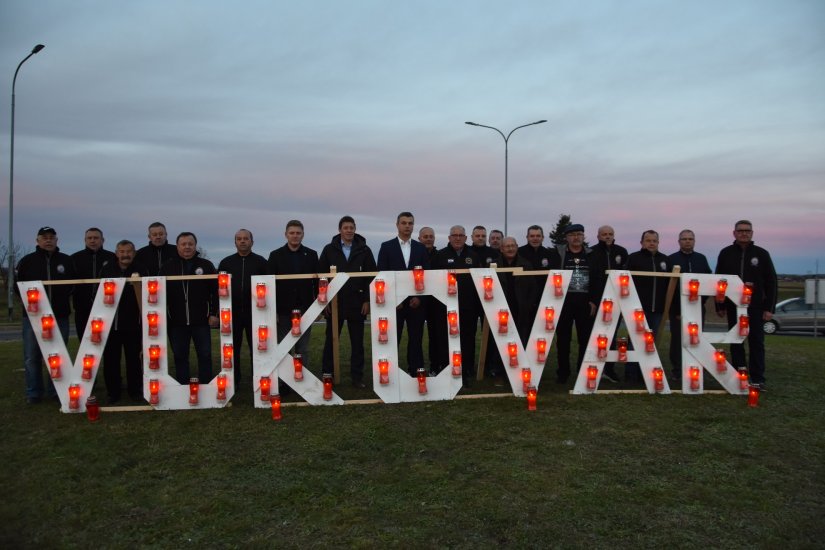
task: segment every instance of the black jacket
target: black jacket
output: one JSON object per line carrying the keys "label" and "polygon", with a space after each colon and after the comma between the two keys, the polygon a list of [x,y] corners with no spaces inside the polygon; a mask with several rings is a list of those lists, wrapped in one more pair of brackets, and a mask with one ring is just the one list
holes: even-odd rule
{"label": "black jacket", "polygon": [[[115,254],[102,248],[96,252],[86,248],[71,255],[74,266],[76,279],[94,279],[101,278],[102,269],[109,264],[117,262]],[[75,313],[88,317],[98,288],[98,284],[86,283],[76,285],[73,294],[73,304]]]}
{"label": "black jacket", "polygon": [[[113,323],[112,330],[129,331],[139,331],[141,327],[141,309],[132,283],[128,282],[122,292],[116,315]],[[119,278],[123,277],[129,279],[134,273],[141,277],[148,275],[147,270],[142,266],[134,262],[125,270],[121,269],[116,259],[104,265],[99,275],[100,278]]]}
{"label": "black jacket", "polygon": [[561,261],[555,249],[542,246],[534,248],[528,244],[526,244],[518,248],[518,255],[523,257],[526,261],[532,265],[534,270],[560,269]]}
{"label": "black jacket", "polygon": [[[318,255],[315,251],[302,245],[293,253],[286,244],[270,253],[267,263],[268,274],[276,275],[295,274],[317,274],[319,270]],[[295,308],[304,313],[315,300],[317,295],[317,279],[313,278],[306,279],[278,280],[276,286],[276,310],[278,315],[290,315]]]}
{"label": "black jacket", "polygon": [[[460,255],[452,246],[449,245],[439,250],[434,260],[432,267],[434,269],[453,269],[457,270],[483,267],[479,259],[469,246],[464,246]],[[470,274],[458,274],[456,277],[458,290],[459,308],[461,312],[471,311],[471,309],[478,310],[480,304],[474,282]]]}
{"label": "black jacket", "polygon": [[[499,272],[498,276],[518,331],[523,341],[529,336],[534,320],[534,313],[531,317],[529,312],[534,311],[533,303],[540,299],[539,289],[536,276],[516,276],[508,272]],[[502,255],[499,259],[498,267],[504,268],[520,267],[525,271],[532,271],[532,265],[522,257],[517,255],[512,262],[508,262]]]}
{"label": "black jacket", "polygon": [[[167,313],[170,326],[208,326],[209,316],[218,316],[217,279],[199,279],[197,280],[183,280],[167,281]],[[167,261],[160,269],[160,276],[199,275],[217,274],[214,265],[208,260],[196,256],[189,260],[185,260],[180,257]]]}
{"label": "black jacket", "polygon": [[605,243],[600,241],[591,248],[592,253],[589,259],[590,263],[590,302],[596,304],[600,304],[608,278],[605,270],[620,270],[627,269],[628,251],[623,247],[614,243],[614,244],[608,247]]}
{"label": "black jacket", "polygon": [[[636,290],[639,295],[643,309],[646,314],[655,313],[663,313],[669,279],[660,277],[635,276],[633,280]],[[662,272],[672,272],[672,266],[668,257],[659,251],[652,255],[646,248],[628,255],[628,270],[633,271]]]}
{"label": "black jacket", "polygon": [[150,243],[137,251],[134,260],[143,266],[148,270],[149,275],[159,275],[161,267],[167,262],[178,257],[176,246],[168,243],[161,246],[157,247]]}
{"label": "black jacket", "polygon": [[[60,252],[58,247],[52,254],[48,254],[45,250],[37,246],[35,251],[23,257],[18,263],[16,281],[57,280],[67,280],[76,278],[71,257]],[[46,285],[45,289],[50,301],[52,309],[56,317],[68,317],[71,311],[69,300],[74,285]],[[25,298],[21,296],[25,305]]]}
{"label": "black jacket", "polygon": [[251,321],[252,301],[251,276],[267,275],[267,260],[260,255],[251,251],[246,257],[236,253],[222,259],[218,267],[218,272],[225,272],[231,274],[231,298],[234,318],[238,320],[242,319]]}
{"label": "black jacket", "polygon": [[[325,273],[330,271],[330,266],[336,266],[337,272],[372,272],[377,270],[372,250],[366,245],[366,241],[360,234],[355,234],[348,261],[343,252],[340,234],[332,236],[331,242],[324,247],[319,259],[319,272]],[[339,311],[346,317],[360,317],[362,305],[369,302],[370,296],[369,291],[370,277],[351,278],[337,294]]]}
{"label": "black jacket", "polygon": [[767,250],[757,246],[751,242],[744,249],[735,243],[721,250],[718,257],[716,268],[716,273],[738,275],[745,282],[753,283],[753,293],[750,307],[767,311],[774,312],[777,299],[777,276],[771,257]]}

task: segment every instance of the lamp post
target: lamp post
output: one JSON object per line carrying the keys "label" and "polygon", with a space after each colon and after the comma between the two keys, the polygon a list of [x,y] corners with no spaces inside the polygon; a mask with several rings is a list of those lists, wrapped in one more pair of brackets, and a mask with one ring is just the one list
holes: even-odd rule
{"label": "lamp post", "polygon": [[15,116],[15,93],[16,79],[19,71],[23,64],[32,56],[43,50],[45,46],[41,44],[37,44],[27,56],[20,62],[15,71],[13,79],[11,106],[11,117],[9,187],[9,221],[8,262],[8,313],[9,321],[11,321],[13,316],[14,280],[14,259],[13,217],[14,211],[13,196],[14,154]]}
{"label": "lamp post", "polygon": [[510,136],[518,129],[547,122],[546,120],[540,120],[519,126],[513,129],[505,136],[503,132],[497,128],[473,122],[465,122],[465,124],[473,126],[491,129],[499,133],[504,140],[505,144],[505,182],[504,205],[504,232],[505,236],[509,236],[508,229],[508,145]]}

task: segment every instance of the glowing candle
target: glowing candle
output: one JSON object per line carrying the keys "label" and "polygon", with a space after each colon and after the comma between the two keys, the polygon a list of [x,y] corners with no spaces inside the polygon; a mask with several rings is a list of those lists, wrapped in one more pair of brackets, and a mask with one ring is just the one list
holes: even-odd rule
{"label": "glowing candle", "polygon": [[689,301],[693,302],[698,300],[699,297],[700,283],[698,279],[691,279],[688,284],[689,297]]}
{"label": "glowing candle", "polygon": [[453,296],[457,294],[457,282],[456,275],[454,270],[450,270],[447,274],[447,293],[449,296]]}
{"label": "glowing candle", "polygon": [[555,311],[553,307],[545,307],[545,332],[552,332],[555,327],[554,323],[555,317]]}
{"label": "glowing candle", "polygon": [[498,334],[508,334],[509,313],[508,309],[500,309],[498,315]]}
{"label": "glowing candle", "polygon": [[328,300],[328,288],[329,282],[327,278],[321,277],[318,282],[318,294],[317,298],[318,302],[322,304],[326,304]]}
{"label": "glowing candle", "polygon": [[602,319],[604,323],[611,323],[613,316],[613,301],[610,299],[604,299],[602,303]]}
{"label": "glowing candle", "polygon": [[271,379],[269,376],[260,376],[260,398],[262,402],[270,401]]}
{"label": "glowing candle", "polygon": [[256,285],[256,307],[259,309],[263,309],[267,307],[267,284],[259,281]]}
{"label": "glowing candle", "polygon": [[26,293],[27,297],[27,311],[33,313],[37,313],[39,310],[39,306],[40,294],[39,289],[35,288],[29,288]]}
{"label": "glowing candle", "polygon": [[268,347],[269,330],[267,325],[259,325],[257,333],[258,333],[258,342],[257,349],[260,351],[267,351]]}
{"label": "glowing candle", "polygon": [[158,294],[159,284],[156,279],[149,279],[147,282],[147,292],[148,290],[147,302],[150,304],[158,304]]}
{"label": "glowing candle", "polygon": [[220,272],[218,275],[218,293],[219,297],[228,297],[230,292],[229,284],[230,280],[229,274],[226,272]]}
{"label": "glowing candle", "polygon": [[303,370],[303,366],[302,355],[296,353],[293,359],[294,381],[300,381],[304,379]]}

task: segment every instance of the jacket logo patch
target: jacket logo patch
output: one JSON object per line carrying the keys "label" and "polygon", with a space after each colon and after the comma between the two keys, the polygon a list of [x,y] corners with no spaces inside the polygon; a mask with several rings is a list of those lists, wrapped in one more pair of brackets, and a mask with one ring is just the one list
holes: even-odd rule
{"label": "jacket logo patch", "polygon": [[56,268],[56,271],[61,274],[65,273],[65,268],[63,264],[59,264]]}
{"label": "jacket logo patch", "polygon": [[195,274],[198,275],[203,275],[203,268],[199,267],[195,269]]}
{"label": "jacket logo patch", "polygon": [[757,266],[759,265],[759,261],[758,258],[754,257],[752,257],[750,262],[752,266],[756,267]]}

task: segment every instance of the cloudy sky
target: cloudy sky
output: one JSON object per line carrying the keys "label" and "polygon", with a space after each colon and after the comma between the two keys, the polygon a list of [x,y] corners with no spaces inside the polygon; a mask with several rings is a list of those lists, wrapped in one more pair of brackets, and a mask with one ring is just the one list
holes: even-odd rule
{"label": "cloudy sky", "polygon": [[15,240],[31,247],[38,226],[55,225],[64,252],[80,250],[85,227],[103,227],[109,249],[122,237],[145,245],[146,225],[160,219],[172,234],[193,230],[214,262],[233,251],[233,231],[244,226],[256,233],[256,251],[264,255],[283,244],[284,223],[296,217],[306,224],[306,244],[319,250],[337,230],[339,216],[351,213],[374,250],[394,233],[395,214],[405,209],[415,213],[417,226],[432,225],[442,247],[450,224],[504,226],[504,139],[494,131],[463,124],[472,121],[509,130],[543,118],[547,123],[518,130],[510,139],[508,230],[523,245],[527,225],[538,223],[550,230],[563,212],[585,225],[592,242],[599,224],[613,224],[619,243],[634,251],[644,228],[658,229],[664,252],[675,252],[678,231],[687,226],[697,231],[697,247],[714,262],[719,249],[732,241],[733,221],[752,218],[757,243],[771,250],[780,272],[806,273],[825,266],[825,2],[820,0],[428,1],[201,1],[4,0],[0,6],[0,147],[2,238],[7,241],[10,91],[15,67],[38,42],[47,47],[25,63],[17,79],[15,151]]}

